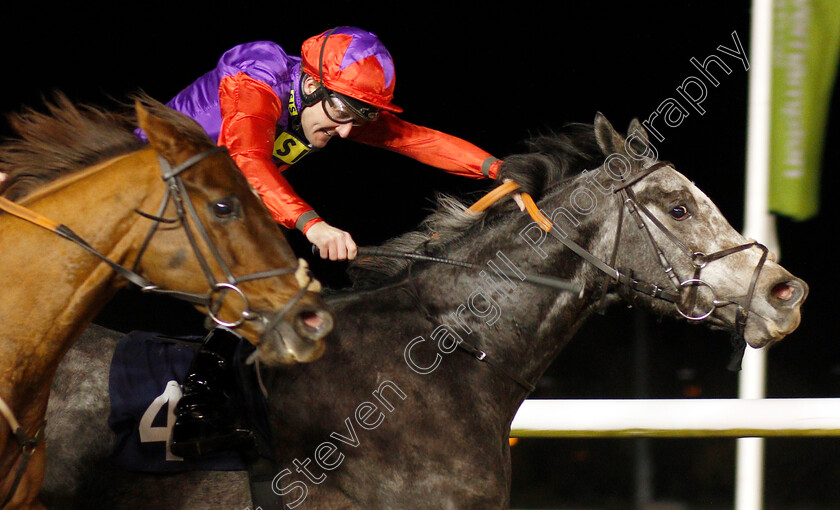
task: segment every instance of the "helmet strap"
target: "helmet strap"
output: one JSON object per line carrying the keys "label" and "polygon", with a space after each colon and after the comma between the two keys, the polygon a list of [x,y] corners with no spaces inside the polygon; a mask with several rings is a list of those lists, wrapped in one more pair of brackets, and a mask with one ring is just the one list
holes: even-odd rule
{"label": "helmet strap", "polygon": [[302,72],[301,73],[300,83],[301,101],[304,107],[308,107],[318,103],[323,100],[328,93],[327,89],[321,83],[315,91],[311,93],[307,93],[304,86],[305,84],[306,78],[311,78],[310,76]]}
{"label": "helmet strap", "polygon": [[[326,86],[323,70],[323,66],[325,50],[328,39],[333,33],[341,27],[336,27],[325,33],[320,50],[318,68],[319,77],[317,79],[301,72],[300,91],[301,89],[301,100],[304,107],[309,107],[323,100],[327,100],[331,92]],[[353,99],[352,97],[345,96],[345,102],[354,113],[363,119],[374,120],[378,114],[379,109],[367,104],[362,101]],[[318,82],[318,88],[311,94],[306,93],[304,85],[307,76]]]}
{"label": "helmet strap", "polygon": [[304,83],[305,79],[308,75],[301,73],[301,83],[300,87],[301,91],[301,98],[305,107],[311,106],[324,99],[327,95],[329,93],[325,85],[323,70],[323,63],[325,50],[328,39],[339,27],[335,27],[327,32],[324,37],[321,48],[320,48],[318,69],[319,75],[319,86],[317,90],[311,94],[307,94],[304,89]]}
{"label": "helmet strap", "polygon": [[335,27],[325,34],[320,51],[319,58],[319,76],[321,85],[325,86],[323,71],[323,63],[325,50],[328,39],[339,27]]}

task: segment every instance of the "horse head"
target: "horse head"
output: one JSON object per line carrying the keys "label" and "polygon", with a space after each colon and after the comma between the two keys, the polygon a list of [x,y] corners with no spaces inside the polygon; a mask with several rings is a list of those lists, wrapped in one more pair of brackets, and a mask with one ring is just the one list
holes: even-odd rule
{"label": "horse head", "polygon": [[[619,295],[632,302],[643,302],[661,312],[697,322],[705,322],[713,328],[730,330],[756,349],[778,341],[795,330],[800,322],[800,308],[808,293],[808,285],[775,262],[776,257],[758,242],[746,239],[732,227],[712,201],[670,163],[661,161],[643,126],[635,118],[630,124],[626,138],[618,133],[600,112],[594,122],[595,138],[606,159],[598,169],[597,178],[589,181],[602,192],[617,196],[621,204],[614,213],[624,220],[616,224],[613,266],[628,278],[617,284]],[[662,295],[655,296],[656,290],[646,285],[658,286]],[[672,303],[662,297],[669,293],[673,296]],[[624,241],[623,237],[636,237],[633,241]]]}
{"label": "horse head", "polygon": [[[182,289],[192,281],[192,288],[184,289],[189,293],[210,296],[209,304],[200,306],[220,325],[234,328],[259,348],[260,360],[272,364],[286,364],[312,361],[321,356],[325,348],[324,337],[332,330],[333,320],[318,296],[320,285],[311,275],[304,260],[297,260],[265,207],[228,154],[211,152],[219,149],[205,136],[186,136],[193,131],[180,128],[178,122],[193,122],[176,116],[157,104],[138,101],[136,105],[139,126],[144,131],[155,154],[149,153],[150,158],[158,157],[164,174],[182,165],[183,171],[175,169],[185,193],[178,195],[177,183],[169,182],[165,210],[153,217],[155,232],[147,237],[148,250],[144,247],[137,260],[138,269],[159,287]],[[179,218],[177,229],[159,222],[166,218]],[[185,163],[198,154],[210,154],[191,165]],[[193,246],[194,257],[185,242],[184,235]],[[275,268],[291,268],[290,271],[271,272]]]}

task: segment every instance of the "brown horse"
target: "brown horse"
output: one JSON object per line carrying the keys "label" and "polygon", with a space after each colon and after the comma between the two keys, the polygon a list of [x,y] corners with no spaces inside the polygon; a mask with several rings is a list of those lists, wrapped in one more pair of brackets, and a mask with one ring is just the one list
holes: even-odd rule
{"label": "brown horse", "polygon": [[[5,510],[44,507],[35,500],[42,481],[45,456],[40,442],[51,382],[62,357],[100,309],[128,278],[151,292],[165,292],[188,300],[218,323],[234,328],[258,347],[261,359],[273,363],[307,362],[318,358],[324,351],[323,337],[332,329],[332,317],[325,311],[304,263],[298,262],[278,227],[228,155],[218,147],[193,122],[145,96],[136,97],[136,118],[75,105],[60,95],[45,114],[30,110],[10,118],[19,138],[0,145],[0,193],[8,211],[22,207],[22,215],[37,218],[29,221],[10,213],[0,213],[0,324],[0,400],[0,456],[0,506]],[[149,141],[145,144],[132,131],[139,124]]]}

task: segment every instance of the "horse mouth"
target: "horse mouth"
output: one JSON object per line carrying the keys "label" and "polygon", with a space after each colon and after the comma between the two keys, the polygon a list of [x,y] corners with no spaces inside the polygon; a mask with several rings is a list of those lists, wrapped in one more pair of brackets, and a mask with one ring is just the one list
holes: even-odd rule
{"label": "horse mouth", "polygon": [[296,315],[294,319],[294,328],[297,334],[305,338],[313,341],[317,341],[323,338],[333,330],[334,322],[332,315],[328,312],[324,310],[303,310]]}
{"label": "horse mouth", "polygon": [[278,321],[272,328],[264,331],[258,347],[260,361],[271,366],[313,362],[321,357],[325,350],[325,337],[333,330],[334,322],[332,314],[324,309],[313,307],[302,307],[286,314],[283,320]]}

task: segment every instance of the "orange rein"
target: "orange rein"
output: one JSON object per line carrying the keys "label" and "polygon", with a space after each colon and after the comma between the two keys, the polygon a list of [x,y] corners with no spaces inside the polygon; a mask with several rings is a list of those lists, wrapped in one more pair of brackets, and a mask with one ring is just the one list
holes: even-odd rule
{"label": "orange rein", "polygon": [[3,197],[0,197],[0,209],[9,213],[19,218],[54,232],[58,230],[60,226],[59,224],[31,210]]}
{"label": "orange rein", "polygon": [[469,210],[473,212],[481,212],[489,207],[505,196],[520,188],[519,184],[513,181],[506,181],[503,184],[492,190],[472,205]]}
{"label": "orange rein", "polygon": [[[488,193],[469,207],[470,211],[475,213],[482,212],[502,198],[520,188],[520,185],[514,181],[507,181],[502,184]],[[551,229],[551,223],[539,210],[531,196],[526,193],[519,193],[522,199],[527,211],[533,220],[539,224],[541,228],[547,232]]]}

